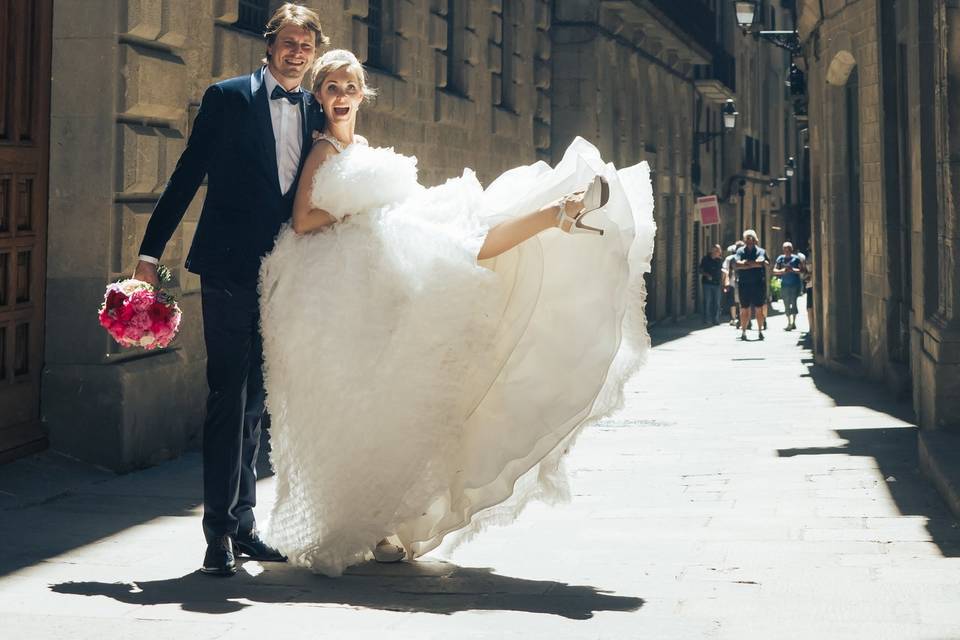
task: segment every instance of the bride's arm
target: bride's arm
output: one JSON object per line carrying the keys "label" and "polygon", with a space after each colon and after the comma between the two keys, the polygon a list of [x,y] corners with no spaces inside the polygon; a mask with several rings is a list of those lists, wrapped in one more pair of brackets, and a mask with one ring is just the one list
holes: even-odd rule
{"label": "bride's arm", "polygon": [[325,210],[314,208],[311,203],[314,178],[315,174],[326,160],[337,152],[328,144],[316,144],[311,150],[304,165],[294,202],[292,218],[292,227],[297,234],[306,234],[327,228],[337,222],[337,218]]}

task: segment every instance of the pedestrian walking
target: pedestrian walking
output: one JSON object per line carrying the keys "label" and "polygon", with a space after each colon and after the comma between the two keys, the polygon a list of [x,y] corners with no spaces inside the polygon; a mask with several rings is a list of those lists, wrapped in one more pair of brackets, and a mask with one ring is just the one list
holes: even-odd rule
{"label": "pedestrian walking", "polygon": [[723,280],[723,267],[722,248],[718,245],[714,245],[708,254],[703,256],[699,266],[704,302],[704,324],[720,324],[720,297]]}
{"label": "pedestrian walking", "polygon": [[773,275],[781,279],[781,296],[784,302],[784,310],[787,320],[786,331],[796,330],[797,301],[803,285],[801,275],[803,271],[803,262],[799,255],[794,253],[792,242],[784,242],[782,246],[783,253],[777,257],[773,271]]}
{"label": "pedestrian walking", "polygon": [[747,337],[746,333],[752,311],[756,315],[759,341],[764,339],[763,331],[765,324],[766,296],[766,267],[768,260],[764,249],[760,247],[756,231],[749,229],[743,232],[744,246],[738,249],[736,254],[735,267],[738,271],[737,280],[740,308],[740,320],[741,334],[740,339],[746,341]]}
{"label": "pedestrian walking", "polygon": [[724,294],[723,307],[729,311],[730,320],[729,325],[739,327],[739,297],[737,291],[737,271],[735,267],[736,255],[737,250],[745,244],[739,239],[735,244],[729,246],[727,249],[728,254],[723,263],[722,269]]}

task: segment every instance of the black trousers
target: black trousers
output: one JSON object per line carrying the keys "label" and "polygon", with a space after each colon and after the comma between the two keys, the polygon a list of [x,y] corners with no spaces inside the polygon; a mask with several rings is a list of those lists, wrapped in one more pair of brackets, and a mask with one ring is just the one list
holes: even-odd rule
{"label": "black trousers", "polygon": [[203,275],[201,279],[202,308],[207,359],[207,376],[209,391],[203,437],[203,495],[204,503],[203,530],[208,543],[228,534],[233,535],[249,533],[255,527],[254,508],[256,502],[256,463],[259,451],[261,423],[265,417],[265,396],[262,367],[263,363],[262,342],[259,330],[259,300],[256,281],[238,281],[227,277]]}

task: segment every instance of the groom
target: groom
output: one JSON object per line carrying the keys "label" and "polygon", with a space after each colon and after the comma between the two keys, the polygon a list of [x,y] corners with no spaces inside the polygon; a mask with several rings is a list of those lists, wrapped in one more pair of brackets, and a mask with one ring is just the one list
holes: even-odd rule
{"label": "groom", "polygon": [[311,131],[322,129],[322,115],[309,92],[299,86],[316,57],[316,48],[328,43],[316,12],[288,2],[274,13],[265,28],[266,65],[251,75],[225,80],[207,88],[185,149],[149,220],[134,277],[158,286],[157,263],[204,177],[208,180],[207,193],[186,264],[188,270],[201,276],[201,296],[209,391],[203,434],[203,528],[207,543],[202,572],[226,576],[236,573],[236,557],[241,554],[261,561],[285,561],[283,556],[260,539],[255,525],[256,471],[261,425],[265,412],[257,283],[261,258],[270,251],[281,225],[290,218],[299,175],[311,143]]}

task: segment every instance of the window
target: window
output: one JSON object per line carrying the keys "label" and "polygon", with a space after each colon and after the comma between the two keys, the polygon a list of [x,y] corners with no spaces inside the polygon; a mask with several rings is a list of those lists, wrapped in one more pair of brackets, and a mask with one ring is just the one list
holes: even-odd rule
{"label": "window", "polygon": [[367,28],[367,57],[365,62],[370,67],[392,73],[396,72],[396,58],[395,3],[391,0],[368,0],[368,12],[364,22]]}
{"label": "window", "polygon": [[269,18],[269,0],[238,0],[238,19],[234,25],[238,29],[262,36],[267,22]]}

